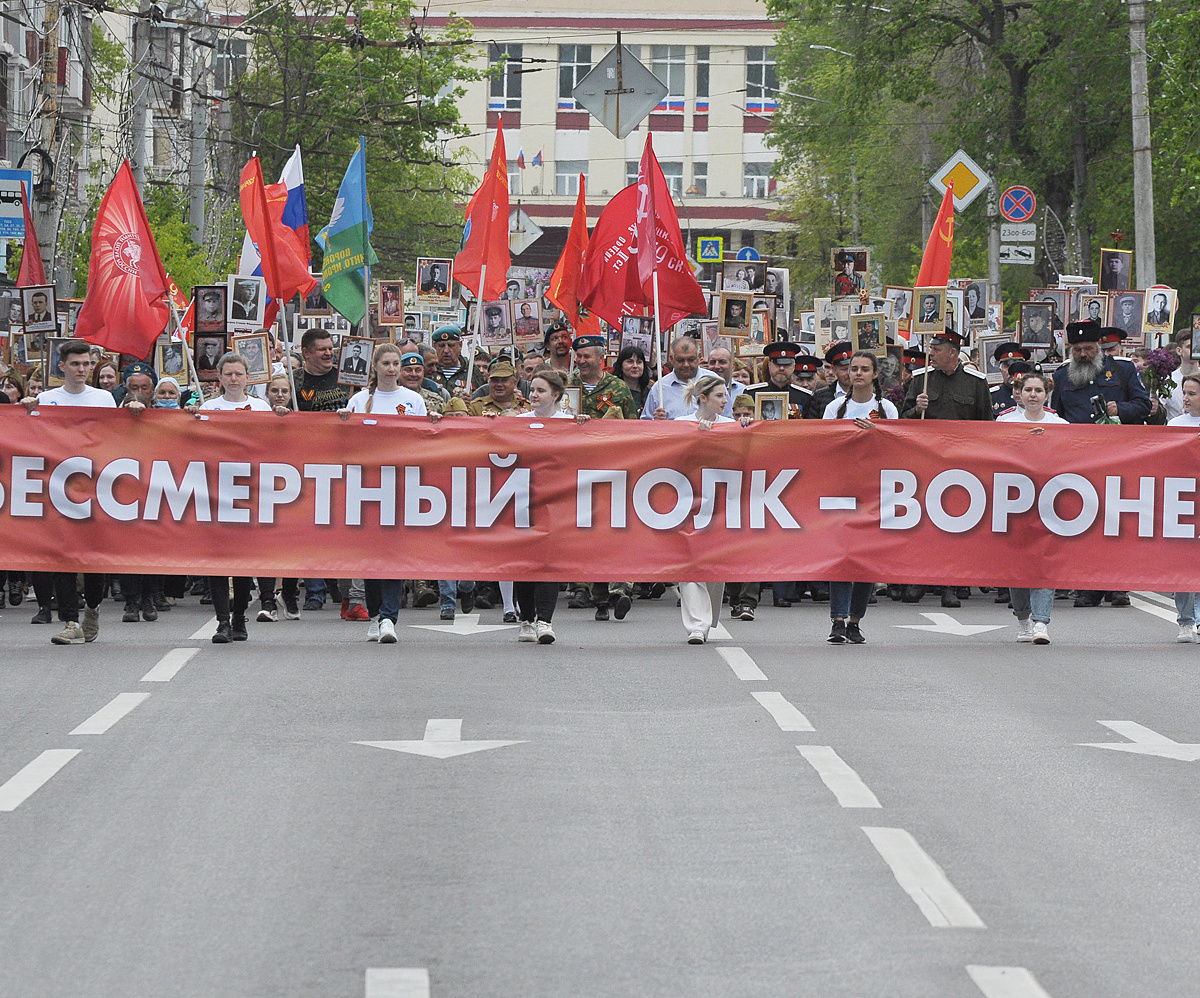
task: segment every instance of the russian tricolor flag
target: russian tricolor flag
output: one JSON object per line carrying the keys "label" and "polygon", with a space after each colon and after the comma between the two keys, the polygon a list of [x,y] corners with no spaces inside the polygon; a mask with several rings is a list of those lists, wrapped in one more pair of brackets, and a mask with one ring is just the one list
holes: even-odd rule
{"label": "russian tricolor flag", "polygon": [[517,166],[521,169],[526,169],[525,156],[522,146],[519,150],[517,160]]}
{"label": "russian tricolor flag", "polygon": [[[282,205],[282,220],[284,225],[295,232],[297,242],[302,258],[308,261],[311,269],[311,244],[304,184],[301,150],[298,144],[282,171],[279,183],[266,188],[269,210],[274,214],[278,205]],[[262,276],[261,259],[258,248],[246,233],[238,267],[238,275]]]}
{"label": "russian tricolor flag", "polygon": [[532,166],[541,166],[543,163],[542,151],[540,150],[534,157],[532,161]]}

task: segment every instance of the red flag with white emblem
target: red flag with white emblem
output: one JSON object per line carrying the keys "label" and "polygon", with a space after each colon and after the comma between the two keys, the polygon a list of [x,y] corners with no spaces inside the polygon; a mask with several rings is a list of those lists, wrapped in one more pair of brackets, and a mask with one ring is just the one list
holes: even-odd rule
{"label": "red flag with white emblem", "polygon": [[112,351],[146,357],[167,324],[170,309],[166,299],[168,282],[128,160],[122,165],[101,203],[93,230],[87,292],[76,322],[76,336]]}

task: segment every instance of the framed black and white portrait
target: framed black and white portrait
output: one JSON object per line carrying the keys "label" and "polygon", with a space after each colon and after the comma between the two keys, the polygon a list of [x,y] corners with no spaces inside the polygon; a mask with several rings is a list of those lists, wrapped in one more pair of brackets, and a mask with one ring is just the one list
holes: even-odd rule
{"label": "framed black and white portrait", "polygon": [[227,323],[229,328],[249,330],[262,328],[267,300],[265,281],[262,277],[239,275],[229,275],[228,282]]}

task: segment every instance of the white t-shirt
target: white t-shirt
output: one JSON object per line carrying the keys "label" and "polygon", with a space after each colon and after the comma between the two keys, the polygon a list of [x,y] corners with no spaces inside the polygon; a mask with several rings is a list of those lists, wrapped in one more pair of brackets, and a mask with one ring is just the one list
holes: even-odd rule
{"label": "white t-shirt", "polygon": [[41,392],[37,397],[37,405],[56,406],[98,407],[115,408],[116,404],[112,393],[107,390],[85,385],[82,391],[75,393],[71,393],[64,387],[58,387]]}
{"label": "white t-shirt", "polygon": [[1189,415],[1185,412],[1168,420],[1166,425],[1171,426],[1177,426],[1200,427],[1200,416],[1195,416]]}
{"label": "white t-shirt", "polygon": [[249,395],[243,402],[234,402],[226,400],[222,395],[208,400],[199,407],[201,411],[236,411],[243,410],[272,412],[272,407],[265,401]]}
{"label": "white t-shirt", "polygon": [[[375,390],[371,404],[371,414],[399,414],[423,416],[428,414],[424,399],[415,391],[398,385],[396,389],[388,392]],[[366,413],[368,401],[372,393],[365,389],[359,391],[348,400],[347,407],[351,412]]]}
{"label": "white t-shirt", "polygon": [[[888,419],[899,419],[895,405],[889,400],[883,399],[881,403],[873,398],[866,402],[858,402],[850,398],[847,403],[845,415],[841,417],[846,419],[861,418],[869,419],[877,414],[879,405],[882,404],[883,411]],[[827,405],[823,413],[823,419],[838,419],[838,413],[847,396],[836,397]]]}
{"label": "white t-shirt", "polygon": [[1048,410],[1044,411],[1043,418],[1039,420],[1032,420],[1027,417],[1024,407],[1019,406],[1002,413],[996,417],[996,422],[1017,422],[1059,424],[1066,424],[1067,420]]}
{"label": "white t-shirt", "polygon": [[543,417],[539,416],[532,410],[526,412],[516,413],[515,415],[522,418],[547,418],[570,419],[575,419],[575,416],[568,412],[561,409],[556,409],[554,413],[549,417]]}
{"label": "white t-shirt", "polygon": [[[685,421],[698,422],[699,418],[697,413],[692,413],[674,417],[674,421]],[[717,414],[712,421],[715,424],[736,422],[732,418],[721,414]]]}

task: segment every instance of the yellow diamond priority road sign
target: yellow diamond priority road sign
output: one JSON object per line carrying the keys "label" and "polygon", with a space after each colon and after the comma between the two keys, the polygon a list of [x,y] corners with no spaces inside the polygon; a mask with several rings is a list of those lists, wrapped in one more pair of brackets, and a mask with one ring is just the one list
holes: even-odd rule
{"label": "yellow diamond priority road sign", "polygon": [[936,171],[928,182],[943,196],[947,186],[953,183],[953,199],[956,211],[961,211],[967,207],[991,185],[991,178],[961,149]]}

